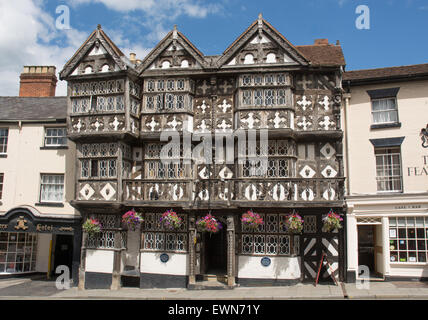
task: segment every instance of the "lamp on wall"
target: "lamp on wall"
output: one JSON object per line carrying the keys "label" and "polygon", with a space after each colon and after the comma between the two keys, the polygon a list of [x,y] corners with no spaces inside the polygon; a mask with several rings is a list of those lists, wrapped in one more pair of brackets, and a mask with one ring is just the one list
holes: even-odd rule
{"label": "lamp on wall", "polygon": [[428,123],[426,127],[427,128],[422,128],[420,134],[422,142],[422,147],[427,148],[428,148]]}

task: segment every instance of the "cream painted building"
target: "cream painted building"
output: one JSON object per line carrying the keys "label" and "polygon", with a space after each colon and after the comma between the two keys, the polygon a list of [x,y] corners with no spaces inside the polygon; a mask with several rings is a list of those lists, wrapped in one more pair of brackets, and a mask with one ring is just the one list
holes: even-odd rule
{"label": "cream painted building", "polygon": [[428,244],[428,148],[422,146],[421,130],[427,126],[428,118],[428,64],[410,66],[352,71],[344,73],[343,86],[346,92],[344,107],[343,127],[345,132],[345,170],[347,177],[347,278],[349,282],[368,275],[367,270],[358,272],[358,266],[364,265],[370,268],[370,279],[394,279],[411,278],[417,279],[428,278],[427,250]]}
{"label": "cream painted building", "polygon": [[20,97],[0,97],[0,276],[27,273],[53,273],[58,265],[78,266],[81,240],[77,226],[80,218],[79,213],[68,203],[74,196],[74,167],[75,145],[66,137],[66,97],[44,96],[40,97],[24,96],[33,94],[31,88],[36,86],[36,91],[43,94],[44,90],[52,92],[55,88],[50,88],[56,80],[54,67],[44,69],[29,66],[21,76]]}

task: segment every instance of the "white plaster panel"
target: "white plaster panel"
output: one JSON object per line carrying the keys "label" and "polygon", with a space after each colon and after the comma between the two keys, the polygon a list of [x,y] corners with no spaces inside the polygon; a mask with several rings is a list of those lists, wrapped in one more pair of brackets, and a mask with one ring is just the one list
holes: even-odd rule
{"label": "white plaster panel", "polygon": [[86,271],[88,272],[109,273],[113,273],[113,261],[114,251],[110,250],[92,250],[88,249],[86,253]]}
{"label": "white plaster panel", "polygon": [[166,263],[160,262],[160,255],[164,252],[142,252],[140,258],[140,272],[143,273],[166,274],[175,275],[188,275],[188,254],[182,253],[168,253],[169,259]]}
{"label": "white plaster panel", "polygon": [[390,264],[390,271],[389,276],[404,277],[413,277],[417,278],[422,277],[428,277],[428,268],[424,265],[410,265],[412,264],[406,265]]}
{"label": "white plaster panel", "polygon": [[39,272],[48,272],[49,264],[49,256],[50,242],[52,239],[52,235],[50,234],[44,234],[40,233],[38,234],[37,245],[36,271]]}
{"label": "white plaster panel", "polygon": [[238,277],[241,278],[273,279],[297,279],[301,277],[300,257],[270,257],[272,263],[267,267],[261,266],[261,260],[264,256],[238,256]]}

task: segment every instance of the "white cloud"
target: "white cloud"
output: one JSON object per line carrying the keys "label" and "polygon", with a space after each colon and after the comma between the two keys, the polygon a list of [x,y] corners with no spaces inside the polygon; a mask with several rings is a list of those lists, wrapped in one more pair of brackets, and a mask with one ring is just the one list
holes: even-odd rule
{"label": "white cloud", "polygon": [[[68,59],[73,55],[77,48],[81,45],[88,35],[75,29],[65,30],[59,30],[55,28],[55,18],[41,9],[42,2],[38,0],[33,1],[29,0],[20,0],[18,1],[0,1],[0,96],[16,96],[19,92],[19,76],[22,71],[24,65],[54,65],[60,71]],[[56,95],[66,95],[66,83],[63,81],[58,81]],[[63,42],[61,46],[55,44],[55,40]]]}

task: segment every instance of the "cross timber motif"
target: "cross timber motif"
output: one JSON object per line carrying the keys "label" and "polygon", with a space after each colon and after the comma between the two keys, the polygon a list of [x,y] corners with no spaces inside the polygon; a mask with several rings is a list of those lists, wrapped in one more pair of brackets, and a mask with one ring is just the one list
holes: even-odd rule
{"label": "cross timber motif", "polygon": [[312,102],[308,100],[307,99],[305,95],[302,98],[302,100],[298,101],[297,102],[298,105],[301,106],[302,110],[305,111],[307,107],[311,106],[312,104]]}
{"label": "cross timber motif", "polygon": [[323,118],[324,120],[319,122],[319,125],[325,130],[329,130],[329,127],[332,127],[335,123],[332,121],[330,121],[330,117],[328,116],[324,116]]}
{"label": "cross timber motif", "polygon": [[308,127],[312,125],[312,123],[308,121],[307,120],[305,116],[304,115],[301,119],[303,120],[297,123],[298,127],[302,128],[305,132],[308,128]]}
{"label": "cross timber motif", "polygon": [[80,132],[81,128],[84,127],[84,126],[81,121],[81,119],[78,119],[78,120],[77,124],[74,124],[73,127],[76,131],[77,128],[77,132],[81,133]]}
{"label": "cross timber motif", "polygon": [[222,105],[218,105],[219,108],[222,109],[223,113],[226,113],[229,108],[231,108],[231,105],[227,103],[227,100],[225,99],[224,98],[223,103]]}
{"label": "cross timber motif", "polygon": [[312,84],[312,81],[310,80],[306,80],[306,75],[304,75],[302,79],[302,80],[297,81],[297,84],[301,86],[301,88],[306,89],[309,87],[310,86],[307,86]]}
{"label": "cross timber motif", "polygon": [[202,110],[202,114],[203,114],[207,111],[204,111],[209,108],[209,105],[206,105],[205,100],[204,101],[203,99],[202,104],[203,105],[197,106],[197,108]]}
{"label": "cross timber motif", "polygon": [[280,112],[275,112],[275,117],[274,119],[270,119],[270,122],[273,122],[274,126],[274,128],[280,128],[280,124],[283,123],[285,123],[287,119],[282,117],[280,117]]}
{"label": "cross timber motif", "polygon": [[115,121],[111,122],[112,128],[113,126],[114,131],[117,131],[118,129],[118,127],[120,123],[117,118],[117,115],[116,117],[115,115],[114,120]]}
{"label": "cross timber motif", "polygon": [[254,124],[260,122],[260,120],[256,118],[253,118],[253,114],[255,113],[251,112],[248,115],[247,119],[241,119],[241,122],[247,123],[249,129],[252,129],[254,126]]}
{"label": "cross timber motif", "polygon": [[219,123],[218,125],[216,126],[224,131],[227,129],[232,127],[229,123],[228,125],[225,119],[223,119],[220,125]]}
{"label": "cross timber motif", "polygon": [[224,80],[223,84],[219,86],[223,91],[223,93],[227,93],[229,90],[230,89],[234,88],[233,87],[233,86],[229,84],[227,80]]}
{"label": "cross timber motif", "polygon": [[329,110],[329,107],[330,103],[329,98],[328,96],[324,96],[324,97],[321,102],[317,102],[322,106],[323,106],[324,110],[327,110],[325,111]]}
{"label": "cross timber motif", "polygon": [[152,121],[151,122],[147,124],[147,128],[148,126],[151,130],[149,131],[155,131],[155,127],[158,126],[158,121],[157,123],[154,119],[154,117],[152,117]]}
{"label": "cross timber motif", "polygon": [[209,126],[206,125],[206,120],[201,120],[201,124],[196,127],[199,129],[201,129],[201,131],[206,131],[204,130],[209,129]]}
{"label": "cross timber motif", "polygon": [[203,94],[206,94],[206,91],[211,87],[207,85],[207,81],[205,80],[203,80],[203,82],[201,86],[199,86],[199,89],[201,89]]}
{"label": "cross timber motif", "polygon": [[173,116],[173,120],[167,123],[172,129],[176,130],[177,126],[181,124],[183,122],[179,121],[176,121],[176,116]]}

